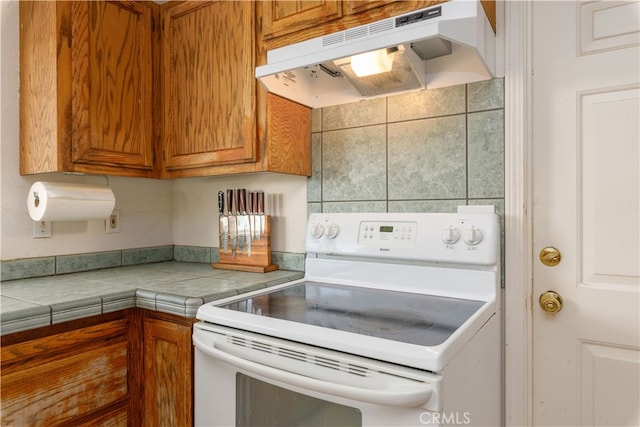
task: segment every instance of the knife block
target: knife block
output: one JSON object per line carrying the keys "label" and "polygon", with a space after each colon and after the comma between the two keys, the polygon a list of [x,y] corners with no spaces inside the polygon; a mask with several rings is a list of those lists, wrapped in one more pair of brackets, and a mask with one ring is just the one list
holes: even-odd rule
{"label": "knife block", "polygon": [[276,270],[279,268],[277,264],[272,264],[271,255],[270,224],[270,216],[265,215],[265,230],[261,235],[259,240],[251,238],[251,256],[249,256],[247,247],[242,251],[236,247],[236,253],[234,258],[229,237],[228,251],[224,251],[223,248],[221,236],[219,236],[219,262],[211,264],[213,268],[220,269],[251,272],[258,272],[262,273]]}

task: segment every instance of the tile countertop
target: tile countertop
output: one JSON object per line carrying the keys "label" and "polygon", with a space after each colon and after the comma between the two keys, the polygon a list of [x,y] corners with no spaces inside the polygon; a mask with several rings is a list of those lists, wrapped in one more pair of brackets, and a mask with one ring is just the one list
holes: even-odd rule
{"label": "tile countertop", "polygon": [[6,281],[0,283],[0,335],[8,334],[133,307],[139,307],[191,318],[195,317],[198,308],[204,303],[302,278],[304,272],[279,270],[263,274],[212,269],[209,264],[170,261],[160,263],[111,268],[79,273]]}

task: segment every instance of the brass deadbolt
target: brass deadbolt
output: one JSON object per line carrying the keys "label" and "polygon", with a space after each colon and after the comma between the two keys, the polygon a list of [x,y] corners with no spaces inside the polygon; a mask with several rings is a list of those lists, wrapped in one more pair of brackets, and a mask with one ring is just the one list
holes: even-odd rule
{"label": "brass deadbolt", "polygon": [[542,263],[547,266],[551,267],[555,266],[559,264],[561,260],[561,254],[559,250],[553,247],[545,247],[540,251],[539,258]]}
{"label": "brass deadbolt", "polygon": [[549,313],[556,313],[562,310],[563,306],[563,302],[561,296],[557,293],[553,291],[547,291],[540,295],[539,300],[540,305],[543,310]]}

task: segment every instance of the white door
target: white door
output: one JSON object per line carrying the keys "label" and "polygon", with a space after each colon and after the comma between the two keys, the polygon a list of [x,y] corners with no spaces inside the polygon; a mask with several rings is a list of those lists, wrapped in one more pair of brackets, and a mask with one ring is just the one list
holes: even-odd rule
{"label": "white door", "polygon": [[[533,294],[533,425],[593,425],[640,426],[640,175],[640,77],[640,3],[611,1],[534,1],[532,6],[533,20],[533,229],[534,237]],[[557,292],[563,300],[563,308],[555,314],[547,313],[538,305],[538,297],[548,289]],[[545,266],[537,257],[541,249],[549,246],[559,249],[562,258],[557,266]]]}

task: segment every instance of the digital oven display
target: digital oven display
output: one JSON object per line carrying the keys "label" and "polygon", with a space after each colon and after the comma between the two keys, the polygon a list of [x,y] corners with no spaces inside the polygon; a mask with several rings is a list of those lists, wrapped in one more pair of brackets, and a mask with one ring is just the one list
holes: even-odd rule
{"label": "digital oven display", "polygon": [[379,231],[382,233],[389,233],[393,232],[393,226],[380,226]]}

